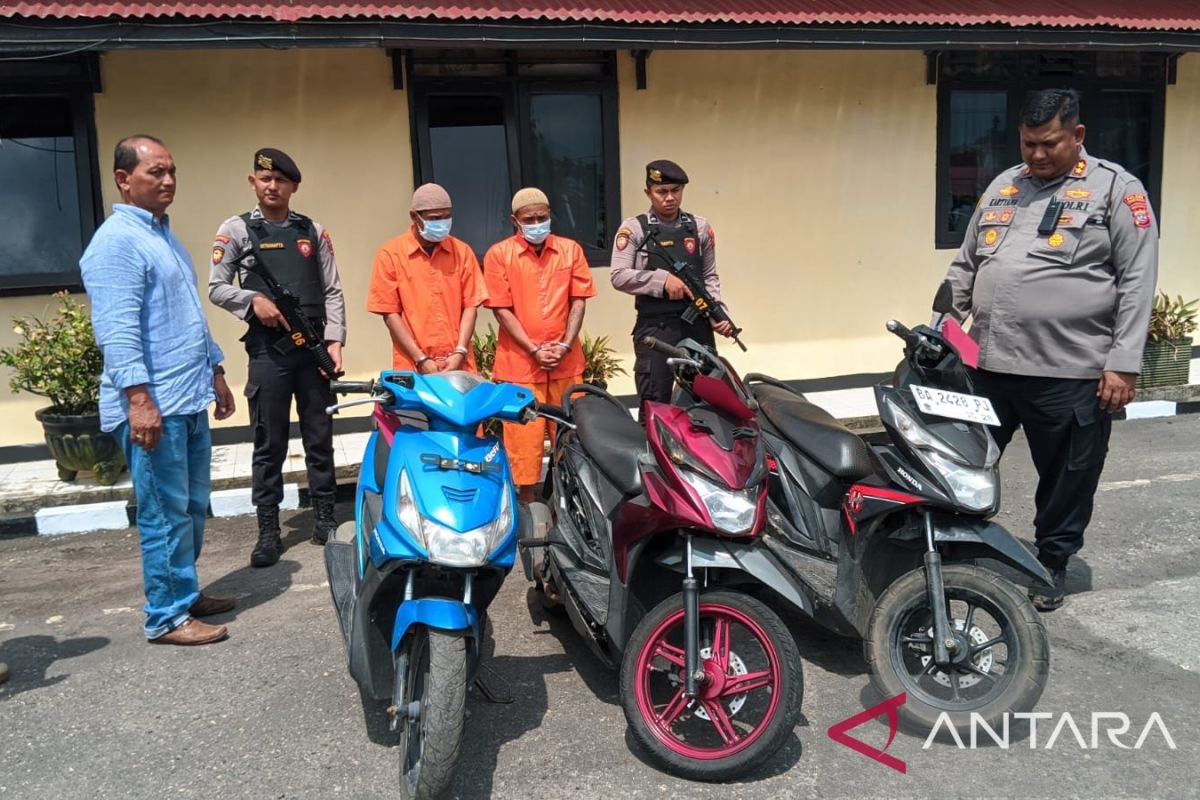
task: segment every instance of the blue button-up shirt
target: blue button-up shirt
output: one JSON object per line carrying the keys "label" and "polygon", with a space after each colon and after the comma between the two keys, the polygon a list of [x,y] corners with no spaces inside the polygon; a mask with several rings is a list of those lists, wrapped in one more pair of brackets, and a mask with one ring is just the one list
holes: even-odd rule
{"label": "blue button-up shirt", "polygon": [[125,388],[146,385],[162,417],[200,413],[214,400],[213,366],[223,360],[223,354],[211,336],[196,287],[197,276],[187,252],[171,231],[166,214],[157,223],[150,212],[132,205],[115,204],[112,215],[97,230],[81,260],[82,277],[91,302],[94,333],[105,360],[100,390],[101,429],[110,432],[129,417]]}

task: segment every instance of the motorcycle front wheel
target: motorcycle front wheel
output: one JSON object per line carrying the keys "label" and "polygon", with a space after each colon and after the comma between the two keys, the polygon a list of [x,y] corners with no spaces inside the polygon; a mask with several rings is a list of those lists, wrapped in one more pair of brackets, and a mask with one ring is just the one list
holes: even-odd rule
{"label": "motorcycle front wheel", "polygon": [[800,714],[803,686],[800,656],[793,637],[778,616],[762,603],[740,592],[710,591],[700,595],[700,661],[706,676],[696,697],[688,698],[684,689],[684,614],[682,593],[672,596],[651,610],[637,626],[625,650],[620,677],[622,705],[633,736],[657,765],[671,773],[691,780],[716,781],[732,779],[756,767],[774,754],[792,733]]}
{"label": "motorcycle front wheel", "polygon": [[440,796],[450,785],[463,738],[467,681],[467,655],[465,638],[459,633],[441,631],[417,626],[409,632],[396,658],[397,688],[395,695],[396,714],[400,714],[399,767],[399,795],[406,800],[431,800]]}
{"label": "motorcycle front wheel", "polygon": [[942,568],[949,620],[956,646],[950,664],[940,667],[933,659],[933,628],[924,569],[917,569],[901,577],[880,596],[870,622],[864,650],[873,686],[885,699],[906,693],[905,703],[898,708],[900,725],[914,734],[928,735],[945,713],[956,730],[968,728],[974,713],[998,731],[1005,714],[1027,712],[1035,706],[1045,688],[1049,671],[1049,642],[1041,617],[1025,595],[1004,577],[980,567],[955,564]]}

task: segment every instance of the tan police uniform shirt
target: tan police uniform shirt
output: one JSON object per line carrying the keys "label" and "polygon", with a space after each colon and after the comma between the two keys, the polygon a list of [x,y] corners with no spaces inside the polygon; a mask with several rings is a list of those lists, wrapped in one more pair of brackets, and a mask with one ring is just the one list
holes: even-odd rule
{"label": "tan police uniform shirt", "polygon": [[[623,220],[615,238],[611,259],[610,279],[614,288],[632,295],[649,295],[655,297],[663,297],[663,291],[669,272],[658,258],[653,259],[659,266],[649,263],[651,258],[641,246],[646,237],[637,216]],[[715,247],[715,234],[706,218],[696,215],[690,215],[695,223],[699,245],[703,259],[703,277],[706,288],[716,302],[721,300],[720,283],[716,268]],[[682,236],[682,228],[677,217],[674,223],[659,222],[663,238],[669,238],[677,230]],[[653,211],[648,211],[647,215],[653,220]]]}
{"label": "tan police uniform shirt", "polygon": [[[257,292],[233,285],[236,270],[233,263],[251,248],[245,221],[239,216],[233,216],[223,222],[214,237],[209,292],[210,301],[246,321],[252,313],[252,299]],[[325,295],[325,340],[346,344],[346,320],[345,303],[330,235],[319,223],[313,220],[314,235],[318,238],[318,251],[321,274],[321,282]],[[299,215],[289,211],[288,220],[282,223],[267,222],[271,225],[290,226],[299,219]],[[251,213],[252,220],[262,218],[261,208],[256,207]]]}
{"label": "tan police uniform shirt", "polygon": [[[1081,379],[1099,378],[1103,371],[1139,373],[1157,278],[1158,229],[1144,188],[1137,178],[1117,164],[1095,158],[1081,149],[1080,160],[1066,176],[1046,182],[1032,176],[1023,163],[1000,174],[983,194],[967,230],[964,242],[948,273],[958,314],[972,317],[971,334],[980,346],[979,367],[989,371],[1018,375]],[[1052,197],[1062,202],[1055,232],[1041,235],[1038,230]]]}

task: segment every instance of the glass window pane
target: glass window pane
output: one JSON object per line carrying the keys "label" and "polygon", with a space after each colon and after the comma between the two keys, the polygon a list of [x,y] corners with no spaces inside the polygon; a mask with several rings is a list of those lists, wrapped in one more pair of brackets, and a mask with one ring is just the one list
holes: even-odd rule
{"label": "glass window pane", "polygon": [[528,172],[533,185],[543,189],[550,198],[555,232],[596,248],[604,249],[608,246],[605,213],[605,181],[600,94],[534,94],[530,100],[532,159]]}
{"label": "glass window pane", "polygon": [[454,203],[453,235],[469,243],[478,255],[484,253],[489,246],[513,233],[507,214],[511,199],[503,100],[494,96],[431,96],[428,101],[430,142],[434,181],[448,190]]}
{"label": "glass window pane", "polygon": [[4,248],[0,248],[0,274],[59,273],[76,271],[82,251],[82,239],[71,105],[67,97],[1,97],[0,102],[0,216],[5,220],[6,240]]}
{"label": "glass window pane", "polygon": [[993,179],[1010,164],[1006,162],[1008,137],[1007,124],[1007,93],[1003,91],[952,91],[950,98],[949,147],[949,201],[947,230],[953,233],[965,232],[979,198]]}
{"label": "glass window pane", "polygon": [[1150,180],[1152,95],[1144,91],[1104,91],[1099,95],[1097,108],[1080,108],[1087,128],[1085,146],[1089,152],[1100,158],[1117,162],[1133,173],[1147,186]]}

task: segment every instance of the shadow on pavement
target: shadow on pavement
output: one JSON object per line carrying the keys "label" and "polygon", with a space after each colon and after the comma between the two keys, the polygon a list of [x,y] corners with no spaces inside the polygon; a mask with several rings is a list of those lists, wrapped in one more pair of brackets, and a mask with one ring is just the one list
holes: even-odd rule
{"label": "shadow on pavement", "polygon": [[0,642],[0,663],[7,663],[11,673],[9,681],[0,687],[0,697],[9,697],[28,691],[52,686],[69,678],[69,673],[48,677],[46,673],[55,662],[84,655],[107,646],[111,640],[106,637],[87,637],[59,640],[49,635],[31,635]]}
{"label": "shadow on pavement", "polygon": [[526,600],[531,621],[538,626],[532,635],[551,635],[560,642],[570,665],[597,699],[609,705],[619,705],[618,680],[618,671],[609,668],[592,652],[566,616],[547,611],[542,605],[541,596],[534,586],[527,589]]}
{"label": "shadow on pavement", "polygon": [[231,572],[203,586],[203,592],[208,595],[220,597],[231,596],[237,598],[237,606],[232,612],[205,619],[211,623],[225,623],[236,619],[240,613],[268,602],[280,596],[292,585],[294,575],[301,569],[300,563],[289,559],[286,551],[280,561],[271,567],[257,568],[248,565],[249,551],[247,551],[247,565]]}

